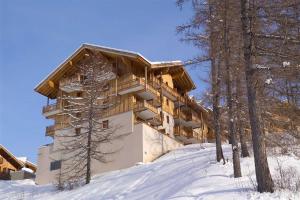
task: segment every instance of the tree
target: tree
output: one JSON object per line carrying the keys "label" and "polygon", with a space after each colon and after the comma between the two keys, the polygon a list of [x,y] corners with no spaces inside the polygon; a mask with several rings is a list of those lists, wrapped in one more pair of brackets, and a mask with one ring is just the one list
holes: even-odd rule
{"label": "tree", "polygon": [[[216,147],[216,159],[219,163],[222,159],[225,165],[225,161],[222,149],[221,134],[220,98],[221,90],[221,85],[220,78],[221,74],[220,65],[220,55],[218,51],[218,30],[215,28],[216,24],[214,23],[219,23],[217,17],[214,17],[218,14],[216,11],[216,6],[218,6],[217,2],[206,4],[199,1],[192,1],[192,4],[194,12],[195,13],[192,19],[186,24],[177,27],[177,31],[180,33],[184,33],[184,37],[181,41],[190,42],[195,46],[201,50],[201,54],[187,63],[197,65],[206,62],[211,62],[211,95],[212,97],[211,102],[213,109],[213,125],[215,137]],[[178,0],[177,3],[180,7],[185,3],[185,0]],[[202,27],[206,31],[199,31]],[[204,51],[201,49],[209,49],[209,51]]]}
{"label": "tree", "polygon": [[256,176],[258,187],[259,192],[274,192],[274,184],[270,172],[268,164],[267,159],[265,144],[264,140],[263,133],[260,126],[260,120],[257,111],[256,94],[254,86],[255,79],[254,74],[255,69],[252,62],[253,50],[252,22],[251,22],[253,10],[251,10],[249,0],[241,0],[241,18],[243,34],[244,46],[244,54],[245,70],[247,90],[249,115],[252,137],[254,155]]}
{"label": "tree", "polygon": [[118,150],[113,148],[111,144],[115,140],[125,136],[117,133],[118,125],[111,124],[108,120],[101,121],[108,116],[109,109],[117,103],[114,93],[109,91],[110,80],[115,78],[114,67],[110,61],[100,53],[96,53],[89,50],[79,62],[74,64],[78,72],[74,79],[70,82],[69,87],[80,89],[76,94],[72,93],[62,93],[62,101],[64,105],[63,112],[61,116],[67,128],[63,131],[58,133],[56,136],[59,140],[59,146],[58,151],[62,156],[62,168],[60,178],[70,184],[79,184],[84,180],[85,184],[90,183],[91,177],[91,166],[94,161],[98,161],[104,163],[109,161],[108,156],[116,152]]}
{"label": "tree", "polygon": [[239,149],[237,140],[236,136],[236,132],[234,128],[233,106],[232,87],[231,69],[230,64],[229,39],[228,35],[229,33],[228,14],[229,8],[229,4],[228,0],[224,0],[224,25],[223,34],[224,32],[223,38],[224,58],[224,62],[226,70],[226,76],[225,74],[226,84],[226,97],[228,112],[228,130],[230,138],[230,142],[232,145],[234,174],[234,178],[240,177],[242,176],[241,171],[239,155]]}

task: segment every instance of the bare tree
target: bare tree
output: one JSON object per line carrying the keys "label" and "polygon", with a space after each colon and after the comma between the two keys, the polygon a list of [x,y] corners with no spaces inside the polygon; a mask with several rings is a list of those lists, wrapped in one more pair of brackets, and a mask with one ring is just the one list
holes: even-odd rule
{"label": "bare tree", "polygon": [[[219,163],[222,159],[225,165],[225,160],[223,155],[222,146],[220,110],[220,103],[221,83],[220,72],[221,74],[220,65],[220,55],[218,51],[218,31],[215,27],[215,23],[219,23],[218,21],[216,9],[217,3],[212,3],[206,4],[196,0],[197,1],[191,1],[195,13],[192,19],[186,24],[177,27],[177,31],[180,33],[184,33],[184,37],[181,41],[187,42],[191,42],[195,46],[200,49],[202,53],[196,57],[188,61],[188,64],[198,65],[204,62],[211,62],[211,95],[212,97],[211,102],[213,109],[213,124],[215,137],[216,147],[216,159]],[[187,1],[183,0],[178,0],[177,3],[180,7]],[[199,27],[206,27],[204,32],[199,31]],[[210,49],[207,51],[202,51],[202,49]]]}
{"label": "bare tree", "polygon": [[113,125],[107,120],[101,121],[108,116],[108,110],[117,104],[117,100],[114,93],[109,91],[110,80],[115,78],[114,69],[112,63],[100,53],[96,53],[91,51],[87,51],[82,60],[75,64],[78,71],[79,80],[75,79],[70,83],[70,87],[77,88],[80,90],[76,94],[72,93],[62,93],[62,101],[64,105],[63,112],[61,116],[66,124],[67,128],[56,135],[59,140],[60,147],[56,150],[62,154],[62,166],[60,178],[69,183],[80,183],[84,180],[85,184],[90,183],[91,177],[91,166],[94,161],[105,163],[110,161],[109,155],[114,153],[118,150],[113,148],[111,144],[117,139],[123,137],[117,131],[119,125]]}
{"label": "bare tree", "polygon": [[255,88],[253,83],[255,82],[253,60],[253,45],[252,24],[251,20],[254,11],[250,9],[250,4],[249,0],[241,0],[241,18],[243,34],[244,46],[245,72],[247,89],[249,116],[251,127],[253,147],[255,164],[256,178],[259,192],[274,192],[274,184],[270,172],[268,164],[267,159],[265,144],[262,130],[261,129],[259,116],[257,112],[257,103]]}

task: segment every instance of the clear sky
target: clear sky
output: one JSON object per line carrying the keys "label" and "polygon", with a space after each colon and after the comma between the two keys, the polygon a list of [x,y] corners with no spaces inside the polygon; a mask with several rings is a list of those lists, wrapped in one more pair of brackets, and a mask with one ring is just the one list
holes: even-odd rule
{"label": "clear sky", "polygon": [[[46,120],[41,114],[42,106],[46,104],[46,97],[34,92],[34,87],[75,50],[83,43],[90,43],[139,52],[151,61],[170,60],[186,60],[196,55],[198,50],[189,45],[179,41],[180,35],[176,35],[176,26],[186,22],[191,15],[191,10],[187,7],[181,11],[176,5],[174,0],[50,0],[46,1],[36,0],[0,0],[0,142],[17,156],[27,156],[31,161],[36,162],[38,149],[43,144],[52,143],[51,138],[45,137],[45,126],[51,124],[51,120]],[[203,90],[204,83],[199,81],[199,76],[206,76],[206,70],[202,66],[200,70],[189,70],[199,90]]]}

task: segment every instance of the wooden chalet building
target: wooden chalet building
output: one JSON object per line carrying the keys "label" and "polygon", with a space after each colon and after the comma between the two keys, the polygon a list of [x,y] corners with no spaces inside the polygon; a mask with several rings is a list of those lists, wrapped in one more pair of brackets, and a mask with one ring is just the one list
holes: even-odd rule
{"label": "wooden chalet building", "polygon": [[[92,52],[96,52],[102,55],[112,63],[113,68],[111,72],[114,74],[104,95],[118,99],[117,103],[113,108],[109,108],[103,115],[103,122],[112,123],[120,123],[122,128],[118,131],[125,133],[131,133],[124,139],[122,151],[115,155],[112,162],[106,164],[100,163],[93,166],[92,173],[94,174],[106,171],[120,169],[132,166],[138,162],[148,162],[153,160],[165,152],[189,143],[205,142],[212,134],[208,125],[208,111],[196,103],[194,99],[189,97],[188,93],[196,87],[181,61],[155,62],[151,62],[139,53],[100,46],[87,44],[84,44],[69,57],[43,80],[36,86],[35,91],[46,97],[47,97],[47,104],[43,106],[42,113],[47,119],[53,120],[53,124],[45,128],[45,135],[53,138],[53,143],[43,146],[39,149],[38,168],[36,182],[40,184],[55,182],[55,175],[63,165],[62,156],[56,150],[59,144],[56,134],[63,131],[76,131],[66,123],[68,118],[59,114],[63,112],[65,103],[62,98],[63,94],[68,93],[68,95],[80,96],[81,90],[80,84],[82,80],[82,76],[76,67],[76,63],[82,60]],[[156,137],[161,137],[161,141],[157,141]],[[55,169],[49,167],[56,165]],[[163,151],[160,145],[164,145]]]}
{"label": "wooden chalet building", "polygon": [[[4,147],[5,146],[0,145],[0,179],[4,180],[17,179],[33,178],[36,171],[36,165],[23,158],[18,158],[16,157]],[[29,174],[28,171],[32,171]]]}

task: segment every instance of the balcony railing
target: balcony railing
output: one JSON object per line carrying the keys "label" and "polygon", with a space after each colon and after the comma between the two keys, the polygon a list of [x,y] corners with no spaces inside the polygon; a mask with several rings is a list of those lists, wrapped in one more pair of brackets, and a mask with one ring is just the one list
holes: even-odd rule
{"label": "balcony railing", "polygon": [[63,129],[69,127],[69,124],[67,123],[57,123],[59,124],[51,125],[46,127],[46,131],[45,135],[48,136],[49,136],[53,137],[55,133],[55,131]]}
{"label": "balcony railing", "polygon": [[61,111],[60,105],[56,103],[54,103],[49,105],[43,106],[42,113],[45,117],[47,117],[57,114]]}
{"label": "balcony railing", "polygon": [[175,88],[171,88],[171,87],[164,83],[162,83],[161,86],[163,90],[164,95],[168,97],[174,101],[176,101],[179,96],[180,96],[176,89]]}
{"label": "balcony railing", "polygon": [[193,132],[192,129],[189,129],[178,126],[174,126],[174,130],[173,128],[174,134],[176,136],[183,136],[189,138],[193,136]]}
{"label": "balcony railing", "polygon": [[[142,80],[142,78],[137,77],[133,74],[131,74],[119,78],[118,81],[118,91],[120,92],[132,89],[139,86],[143,86],[144,84],[144,80]],[[141,88],[137,88],[137,90],[143,89],[143,87],[139,87]]]}
{"label": "balcony railing", "polygon": [[[147,100],[158,97],[159,96],[159,92],[151,83],[151,82],[146,83],[145,79],[141,77],[137,77],[137,76],[133,74],[128,74],[130,75],[125,75],[121,77],[117,80],[118,84],[118,91],[120,95],[133,92],[138,92],[138,94],[140,94],[142,98],[144,98]],[[147,92],[148,94],[148,95],[146,94]]]}
{"label": "balcony railing", "polygon": [[150,111],[153,113],[158,114],[158,109],[153,105],[152,105],[146,101],[141,101],[143,102],[137,102],[134,106],[134,110],[137,111],[149,110]]}
{"label": "balcony railing", "polygon": [[70,92],[83,90],[82,89],[83,76],[78,75],[80,74],[75,74],[77,75],[71,77],[65,78],[61,80],[60,81],[59,83],[60,89],[66,92]]}
{"label": "balcony railing", "polygon": [[162,120],[160,115],[157,115],[155,116],[151,119],[149,121],[152,125],[157,126],[163,125],[162,124]]}
{"label": "balcony railing", "polygon": [[189,121],[191,119],[191,115],[179,110],[180,109],[175,109],[174,114],[174,118],[177,119],[179,118],[184,120],[185,121]]}
{"label": "balcony railing", "polygon": [[49,125],[51,126],[47,126],[46,129],[46,134],[44,135],[49,136],[54,136],[55,132],[55,125]]}

